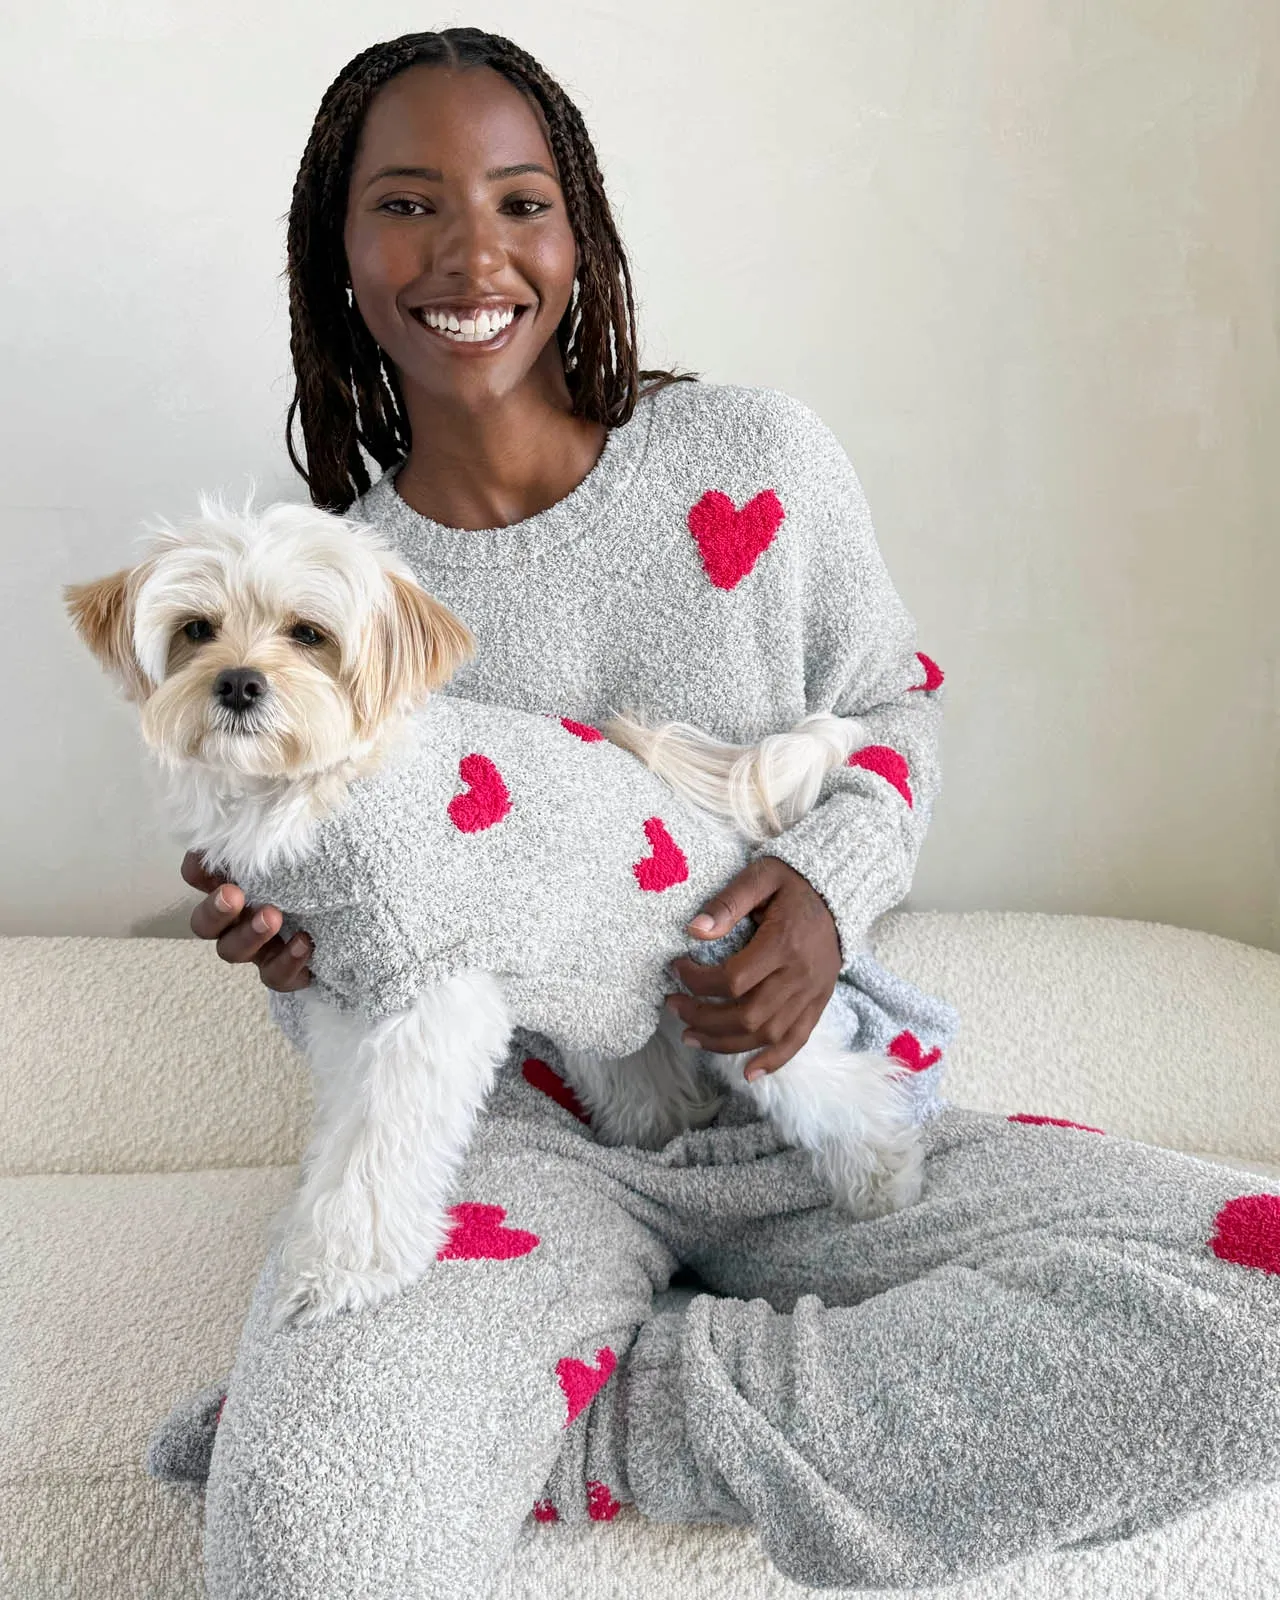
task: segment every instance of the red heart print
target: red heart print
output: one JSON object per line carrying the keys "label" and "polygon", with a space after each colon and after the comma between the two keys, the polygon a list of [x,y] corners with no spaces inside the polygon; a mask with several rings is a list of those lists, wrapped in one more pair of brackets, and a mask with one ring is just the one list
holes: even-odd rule
{"label": "red heart print", "polygon": [[1105,1135],[1105,1131],[1098,1128],[1063,1119],[1045,1116],[1029,1114],[1012,1114],[1006,1119],[1012,1122],[1017,1122],[1030,1125],[1050,1125],[1076,1129],[1082,1131],[1088,1131]]}
{"label": "red heart print", "polygon": [[459,777],[469,790],[454,797],[447,806],[449,817],[460,831],[471,833],[485,830],[502,820],[511,809],[509,793],[496,765],[483,754],[471,753],[462,758],[459,764]]}
{"label": "red heart print", "polygon": [[1210,1247],[1220,1259],[1280,1276],[1280,1194],[1263,1193],[1237,1197],[1227,1202],[1216,1215],[1214,1236],[1209,1241]]}
{"label": "red heart print", "polygon": [[899,791],[909,806],[913,809],[913,797],[908,781],[909,771],[907,762],[901,754],[890,747],[871,745],[852,753],[846,760],[846,766],[863,768],[882,776]]}
{"label": "red heart print", "polygon": [[925,682],[910,686],[911,690],[934,691],[944,682],[944,675],[942,669],[928,656],[920,652],[916,652],[916,657],[923,666],[925,673]]}
{"label": "red heart print", "polygon": [[776,492],[770,487],[755,495],[739,511],[730,497],[720,490],[707,490],[688,512],[687,523],[697,545],[704,569],[712,585],[730,591],[751,572],[760,556],[772,542],[785,514]]}
{"label": "red heart print", "polygon": [[904,1031],[894,1038],[887,1049],[887,1055],[902,1062],[909,1070],[915,1072],[925,1070],[941,1059],[942,1051],[936,1047],[925,1056],[920,1042],[915,1035],[908,1031]]}
{"label": "red heart print", "polygon": [[506,1210],[499,1205],[464,1202],[452,1206],[448,1213],[455,1221],[446,1242],[437,1254],[437,1260],[509,1260],[528,1254],[540,1243],[539,1236],[525,1230],[503,1226]]}
{"label": "red heart print", "polygon": [[547,1499],[542,1499],[535,1502],[532,1515],[539,1523],[552,1523],[559,1521],[559,1514],[553,1503]]}
{"label": "red heart print", "polygon": [[588,1480],[586,1485],[588,1498],[588,1514],[591,1520],[600,1521],[611,1521],[621,1509],[621,1504],[613,1497],[612,1492],[604,1483],[598,1480]]}
{"label": "red heart print", "polygon": [[585,742],[596,742],[604,739],[604,734],[595,727],[561,716],[560,721],[562,726],[568,731]]}
{"label": "red heart print", "polygon": [[567,1402],[567,1416],[563,1426],[567,1427],[606,1383],[616,1369],[617,1357],[611,1348],[604,1347],[596,1350],[596,1363],[594,1367],[576,1358],[563,1358],[557,1362],[557,1374]]}
{"label": "red heart print", "polygon": [[642,890],[660,892],[685,881],[689,876],[687,858],[672,838],[664,823],[656,816],[644,822],[644,831],[651,848],[651,855],[633,864],[632,869]]}
{"label": "red heart print", "polygon": [[538,1058],[528,1058],[523,1062],[522,1075],[529,1084],[547,1095],[581,1122],[589,1125],[589,1115],[583,1107],[572,1087],[557,1074],[546,1061]]}
{"label": "red heart print", "polygon": [[215,1430],[221,1422],[226,1403],[226,1395],[224,1394],[218,1406],[214,1419],[214,1424]]}

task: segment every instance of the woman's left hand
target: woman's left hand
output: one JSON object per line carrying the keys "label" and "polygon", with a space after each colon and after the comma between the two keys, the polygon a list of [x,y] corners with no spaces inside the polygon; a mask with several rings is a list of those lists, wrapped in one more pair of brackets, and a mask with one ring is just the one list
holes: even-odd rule
{"label": "woman's left hand", "polygon": [[750,862],[720,893],[711,898],[687,930],[697,938],[719,939],[749,913],[758,929],[745,946],[717,966],[706,965],[684,955],[675,959],[670,968],[693,993],[668,995],[666,1003],[686,1023],[685,1043],[723,1055],[758,1050],[744,1072],[748,1081],[776,1070],[793,1057],[807,1041],[833,992],[843,962],[835,922],[822,897],[801,874],[775,856],[761,856]]}

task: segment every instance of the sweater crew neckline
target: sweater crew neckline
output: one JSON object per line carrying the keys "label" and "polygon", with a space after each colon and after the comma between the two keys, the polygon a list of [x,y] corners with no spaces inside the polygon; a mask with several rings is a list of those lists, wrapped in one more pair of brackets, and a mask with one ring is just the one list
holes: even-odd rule
{"label": "sweater crew neckline", "polygon": [[602,451],[592,469],[567,495],[542,511],[504,527],[468,530],[442,524],[413,509],[395,488],[395,479],[404,464],[402,460],[386,470],[353,508],[364,519],[389,530],[395,543],[435,566],[462,566],[499,559],[506,553],[525,559],[559,549],[586,534],[625,490],[648,450],[654,419],[654,393],[640,398],[627,424],[608,429]]}

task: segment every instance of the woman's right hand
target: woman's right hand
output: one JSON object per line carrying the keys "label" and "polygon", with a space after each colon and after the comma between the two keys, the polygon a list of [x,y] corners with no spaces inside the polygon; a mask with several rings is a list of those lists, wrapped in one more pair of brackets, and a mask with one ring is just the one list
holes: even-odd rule
{"label": "woman's right hand", "polygon": [[309,986],[312,977],[307,962],[315,945],[308,934],[299,930],[286,948],[278,934],[284,917],[278,907],[248,908],[241,890],[227,880],[207,871],[199,852],[188,852],[183,859],[181,872],[184,882],[207,895],[193,910],[189,924],[197,937],[216,940],[219,957],[230,963],[255,962],[264,985],[283,994]]}

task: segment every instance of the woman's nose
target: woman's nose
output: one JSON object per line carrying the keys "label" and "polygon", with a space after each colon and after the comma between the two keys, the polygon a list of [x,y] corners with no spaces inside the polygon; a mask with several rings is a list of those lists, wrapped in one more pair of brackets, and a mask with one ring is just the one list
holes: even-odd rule
{"label": "woman's nose", "polygon": [[501,220],[484,206],[467,205],[451,209],[434,232],[434,267],[437,273],[451,273],[475,279],[483,278],[505,259]]}

